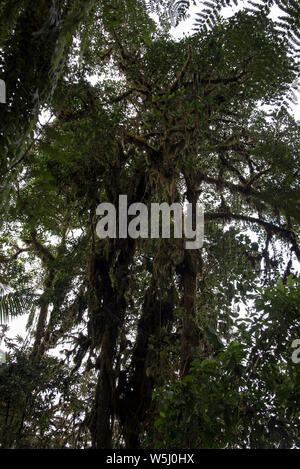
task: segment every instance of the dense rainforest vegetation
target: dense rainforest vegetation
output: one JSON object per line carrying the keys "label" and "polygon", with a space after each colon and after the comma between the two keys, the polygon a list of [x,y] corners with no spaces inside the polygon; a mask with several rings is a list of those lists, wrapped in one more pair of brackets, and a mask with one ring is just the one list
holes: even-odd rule
{"label": "dense rainforest vegetation", "polygon": [[[2,0],[0,4],[0,77],[6,84],[6,103],[0,103],[0,347],[8,353],[0,365],[0,448],[199,448],[296,448],[300,446],[300,365],[295,345],[300,338],[299,241],[300,209],[300,129],[291,110],[298,88],[300,37],[300,6],[298,0],[211,1],[135,0]],[[98,238],[96,206],[105,201],[118,206],[119,194],[127,194],[128,203],[201,203],[204,208],[204,243],[201,249],[185,249],[184,238]],[[192,4],[199,6],[192,31],[179,40],[174,37],[172,28],[184,20]],[[8,336],[9,318],[28,314],[28,339]],[[233,7],[231,16],[225,18],[222,12],[225,6]]]}

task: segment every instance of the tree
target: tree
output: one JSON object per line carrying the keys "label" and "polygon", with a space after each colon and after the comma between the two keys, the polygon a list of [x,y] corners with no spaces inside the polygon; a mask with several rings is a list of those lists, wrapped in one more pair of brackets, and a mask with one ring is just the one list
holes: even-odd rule
{"label": "tree", "polygon": [[[189,447],[292,447],[299,444],[298,371],[287,350],[299,327],[297,274],[293,265],[299,258],[299,127],[283,103],[297,77],[297,62],[287,39],[278,35],[277,27],[264,9],[240,11],[227,20],[219,18],[210,28],[178,41],[171,38],[165,12],[166,2],[157,2],[160,24],[150,18],[148,2],[96,1],[75,40],[82,44],[80,58],[77,47],[69,57],[50,99],[44,98],[53,119],[45,125],[16,169],[10,201],[2,220],[2,282],[14,288],[19,282],[38,296],[31,319],[33,337],[25,355],[34,373],[49,356],[50,350],[67,343],[62,356],[71,363],[70,376],[78,370],[88,370],[84,386],[92,376],[96,381],[93,400],[78,426],[85,429],[85,442],[95,448]],[[205,244],[201,250],[186,250],[184,239],[100,238],[96,237],[96,208],[102,201],[118,205],[119,194],[127,194],[129,203],[203,203],[205,210]],[[22,438],[13,431],[8,446],[18,447]],[[37,417],[27,414],[29,428],[34,428]],[[55,447],[56,437],[51,431],[46,444]],[[240,303],[248,305],[249,313],[239,314]],[[93,86],[88,77],[97,73],[97,83]]]}

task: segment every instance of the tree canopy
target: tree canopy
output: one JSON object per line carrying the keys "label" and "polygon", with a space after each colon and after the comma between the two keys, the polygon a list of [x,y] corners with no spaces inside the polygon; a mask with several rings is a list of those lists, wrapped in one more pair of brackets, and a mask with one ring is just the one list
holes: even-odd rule
{"label": "tree canopy", "polygon": [[[171,26],[183,20],[192,1],[68,0],[49,1],[11,0],[0,3],[0,78],[6,82],[7,104],[0,104],[1,139],[0,194],[0,316],[3,322],[16,315],[28,314],[28,339],[7,337],[8,326],[3,324],[1,337],[8,351],[6,362],[0,365],[0,448],[292,448],[299,447],[300,409],[300,364],[292,359],[300,323],[299,279],[300,129],[290,109],[298,85],[299,27],[300,14],[298,1],[201,1],[193,32],[177,40],[171,33]],[[96,233],[98,204],[106,201],[116,206],[122,193],[133,203],[203,204],[204,210],[204,245],[199,249],[185,249],[184,238],[99,238]],[[222,16],[222,6],[238,5],[242,8],[227,19]],[[274,4],[284,12],[276,20],[270,13]]]}

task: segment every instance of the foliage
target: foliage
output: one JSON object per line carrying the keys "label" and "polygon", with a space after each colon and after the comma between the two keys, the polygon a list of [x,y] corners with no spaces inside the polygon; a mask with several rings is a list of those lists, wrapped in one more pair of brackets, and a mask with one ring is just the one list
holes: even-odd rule
{"label": "foliage", "polygon": [[[6,338],[10,358],[0,369],[0,418],[3,423],[1,447],[71,448],[139,448],[143,447],[200,448],[283,448],[299,447],[299,372],[296,364],[291,363],[291,346],[299,328],[299,294],[297,266],[299,261],[299,128],[285,103],[298,78],[297,54],[286,34],[278,35],[278,22],[269,17],[269,8],[242,9],[227,19],[218,16],[225,2],[206,2],[206,7],[218,13],[201,19],[207,26],[177,41],[171,34],[170,10],[182,20],[190,2],[146,1],[140,0],[33,2],[15,1],[6,22],[1,19],[0,28],[2,71],[7,82],[8,106],[1,108],[3,131],[0,273],[1,285],[7,285],[6,295],[0,297],[0,312],[4,318],[27,311],[29,339],[20,344]],[[185,250],[184,239],[100,238],[96,237],[96,207],[103,201],[118,206],[119,194],[128,194],[128,204],[139,201],[150,207],[151,202],[203,203],[205,214],[205,243],[200,250]],[[297,29],[296,3],[291,2],[285,24]],[[42,125],[36,121],[42,108],[48,112],[49,120]],[[9,2],[4,2],[0,12],[7,12]]]}
{"label": "foliage", "polygon": [[156,399],[160,402],[159,417],[156,421],[156,447],[181,448],[291,448],[299,446],[299,366],[291,361],[291,346],[293,339],[298,337],[299,325],[299,289],[295,281],[290,277],[285,287],[282,282],[261,292],[256,299],[256,305],[247,316],[241,319],[233,340],[212,356],[203,360],[197,358],[192,364],[190,373],[170,386],[154,393]]}
{"label": "foliage", "polygon": [[84,420],[85,411],[90,394],[89,389],[81,376],[74,374],[59,360],[50,356],[45,356],[33,361],[23,345],[10,339],[5,339],[7,350],[5,363],[0,365],[0,420],[1,424],[0,445],[1,449],[24,448],[58,449],[71,447],[82,448],[89,444],[89,437]]}
{"label": "foliage", "polygon": [[[27,292],[22,292],[18,292],[10,293],[5,293],[0,296],[0,323],[7,322],[11,316],[17,316],[29,311],[33,304],[31,291]],[[0,287],[4,293],[5,291],[0,284],[0,286]]]}

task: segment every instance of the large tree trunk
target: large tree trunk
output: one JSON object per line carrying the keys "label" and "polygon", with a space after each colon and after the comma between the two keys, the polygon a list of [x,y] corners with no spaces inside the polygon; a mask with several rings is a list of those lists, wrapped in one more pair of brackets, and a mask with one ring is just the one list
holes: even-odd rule
{"label": "large tree trunk", "polygon": [[[99,374],[95,397],[95,406],[93,412],[91,426],[91,430],[94,448],[103,449],[108,449],[112,447],[112,439],[115,403],[115,393],[116,379],[114,365],[119,334],[123,324],[126,307],[125,295],[128,287],[128,268],[132,260],[134,252],[134,241],[130,239],[122,241],[123,248],[112,273],[111,268],[112,257],[110,258],[111,262],[107,262],[101,255],[95,257],[94,272],[97,287],[96,291],[98,296],[99,304],[99,309],[92,319],[93,341],[95,346],[100,346],[100,353],[97,363],[99,370]],[[112,274],[114,286],[112,285]]]}
{"label": "large tree trunk", "polygon": [[152,404],[152,394],[155,383],[159,381],[160,364],[154,352],[149,349],[150,338],[159,338],[162,329],[168,326],[171,327],[173,320],[173,304],[172,300],[173,296],[171,293],[172,287],[162,292],[163,285],[162,280],[156,279],[152,283],[145,295],[142,313],[139,321],[136,342],[132,357],[130,375],[128,381],[124,383],[125,387],[121,386],[117,389],[118,396],[124,396],[118,399],[118,407],[119,417],[122,425],[125,442],[127,449],[135,449],[140,447],[140,435]]}
{"label": "large tree trunk", "polygon": [[[133,260],[136,245],[135,240],[128,238],[115,240],[109,240],[109,244],[99,253],[95,252],[93,256],[90,281],[97,298],[97,308],[92,311],[91,326],[91,332],[92,346],[100,347],[100,354],[97,361],[99,373],[95,396],[95,403],[91,421],[91,431],[94,448],[103,449],[111,448],[116,404],[116,381],[119,377],[115,368],[115,362],[119,337],[124,321],[127,304],[126,299],[129,283],[129,267]],[[146,180],[144,174],[137,176],[137,183],[132,198],[146,203]],[[113,201],[117,207],[118,193],[127,193],[119,189],[115,196]],[[128,204],[132,203],[129,199]]]}
{"label": "large tree trunk", "polygon": [[[181,303],[183,308],[184,314],[182,321],[181,348],[181,376],[185,375],[189,372],[191,363],[193,359],[195,350],[199,345],[199,340],[200,340],[198,327],[195,320],[196,313],[197,285],[197,280],[198,276],[201,272],[202,266],[202,261],[199,250],[196,249],[190,250],[185,249],[183,261],[177,267],[177,271],[181,278],[182,298]],[[199,195],[199,190],[196,190],[192,180],[186,175],[187,191],[187,198],[189,203],[193,204],[193,229],[196,229],[196,207]]]}

